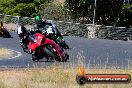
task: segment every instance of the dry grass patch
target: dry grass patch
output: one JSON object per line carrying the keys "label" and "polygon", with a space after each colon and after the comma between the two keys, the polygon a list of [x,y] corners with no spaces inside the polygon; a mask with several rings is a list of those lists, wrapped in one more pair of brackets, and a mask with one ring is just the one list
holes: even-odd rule
{"label": "dry grass patch", "polygon": [[[72,68],[66,69],[54,67],[55,68],[46,68],[36,69],[24,69],[16,70],[4,71],[0,71],[0,88],[97,88],[98,85],[98,88],[132,88],[132,83],[128,84],[87,84],[83,86],[78,85],[76,82],[75,77],[76,79],[77,69]],[[132,75],[132,70],[115,70],[117,69],[111,70],[103,69],[97,70],[93,70],[89,69],[91,70],[87,70],[87,73],[92,74],[92,73],[105,74],[127,74],[125,73]]]}

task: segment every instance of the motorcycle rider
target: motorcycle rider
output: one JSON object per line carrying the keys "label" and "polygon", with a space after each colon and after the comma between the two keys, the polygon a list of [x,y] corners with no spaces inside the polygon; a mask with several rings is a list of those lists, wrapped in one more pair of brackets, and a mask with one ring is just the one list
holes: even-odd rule
{"label": "motorcycle rider", "polygon": [[[44,34],[45,36],[49,37],[50,35],[61,36],[62,36],[58,29],[57,30],[56,25],[55,27],[53,22],[49,22],[45,20],[44,21],[40,15],[36,15],[38,16],[35,16],[35,21],[36,25],[35,23],[34,28],[35,29],[41,30]],[[47,27],[51,27],[52,28],[47,28]]]}
{"label": "motorcycle rider", "polygon": [[[48,38],[53,40],[55,39],[50,38],[49,35],[52,35],[61,36],[61,34],[57,28],[51,28],[56,26],[53,26],[53,22],[49,22],[45,20],[44,21],[40,15],[36,15],[35,18],[35,24],[33,30],[34,30],[43,34]],[[48,28],[46,27],[52,27],[50,28],[46,29]],[[57,44],[56,48],[58,46],[59,47]],[[62,59],[62,54],[61,57]],[[49,29],[49,30],[48,31],[48,29]],[[60,50],[61,52],[61,49]]]}
{"label": "motorcycle rider", "polygon": [[[41,31],[39,27],[39,29],[37,28],[32,30],[32,29],[29,31],[22,25],[21,24],[17,31],[18,34],[21,40],[20,42],[24,44],[25,46],[29,44],[29,40],[31,39],[32,35],[35,35],[33,34],[40,32],[38,33],[42,33],[42,29]],[[61,59],[62,59],[62,55],[60,49],[59,50],[59,45],[58,45],[53,41],[51,41],[53,42],[49,41],[49,39],[45,38],[45,42],[48,42],[46,43],[50,42],[50,44],[54,46],[54,47],[57,51]],[[32,52],[32,51],[27,48],[29,47],[23,47],[27,49],[25,50],[28,50],[28,53],[35,54],[35,52]],[[42,25],[41,23],[41,26],[39,25],[40,28]],[[44,25],[46,24],[48,23],[44,23]],[[41,19],[41,21],[42,21],[42,20]],[[38,21],[38,23],[39,23],[39,22]]]}
{"label": "motorcycle rider", "polygon": [[46,25],[52,25],[41,18],[43,17],[39,16],[41,15],[36,15],[35,18],[35,23],[36,23],[34,27],[34,28],[39,30],[43,29]]}
{"label": "motorcycle rider", "polygon": [[[45,20],[44,21],[40,15],[36,15],[38,16],[35,16],[35,23],[36,23],[33,29],[35,29],[36,31],[36,29],[42,32],[46,37],[51,39],[55,41],[57,43],[56,41],[57,37],[62,37],[63,38],[61,34],[57,28],[54,22],[53,21],[49,21],[49,22]],[[64,48],[66,49],[70,49],[68,45],[66,43]]]}
{"label": "motorcycle rider", "polygon": [[20,41],[18,41],[24,45],[24,51],[28,53],[32,53],[28,51],[28,47],[25,45],[27,45],[29,41],[28,42],[29,32],[31,34],[35,34],[35,32],[37,32],[42,33],[43,30],[43,34],[46,36],[47,34],[45,29],[46,25],[52,26],[52,24],[47,22],[44,20],[41,19],[43,18],[39,15],[36,15],[35,18],[35,23],[34,27],[29,30],[29,31],[25,28],[23,24],[20,24],[19,28],[18,28],[17,32],[20,38]]}

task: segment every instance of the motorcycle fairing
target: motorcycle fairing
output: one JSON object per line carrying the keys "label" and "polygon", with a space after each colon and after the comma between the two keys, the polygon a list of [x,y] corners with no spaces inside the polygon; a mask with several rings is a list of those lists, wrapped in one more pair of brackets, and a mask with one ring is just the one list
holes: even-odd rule
{"label": "motorcycle fairing", "polygon": [[35,41],[34,42],[30,41],[29,43],[29,47],[32,51],[36,51],[34,50],[41,45],[42,39],[45,39],[44,35],[40,34],[41,33],[36,33],[35,36],[35,40],[34,38]]}

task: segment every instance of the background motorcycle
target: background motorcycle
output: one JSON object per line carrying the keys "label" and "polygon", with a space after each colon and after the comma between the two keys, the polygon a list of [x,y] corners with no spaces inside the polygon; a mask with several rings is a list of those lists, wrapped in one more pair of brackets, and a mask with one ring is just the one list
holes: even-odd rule
{"label": "background motorcycle", "polygon": [[4,28],[2,29],[0,29],[0,36],[3,37],[7,38],[11,38],[11,36],[9,32]]}
{"label": "background motorcycle", "polygon": [[11,38],[11,36],[9,32],[7,30],[3,25],[3,23],[4,22],[0,21],[0,36],[3,37],[7,38]]}
{"label": "background motorcycle", "polygon": [[29,32],[23,25],[20,25],[17,30],[17,34],[19,35],[20,41],[19,42],[24,52],[29,53],[28,46],[29,40],[28,42]]}
{"label": "background motorcycle", "polygon": [[46,25],[45,29],[44,27],[45,31],[44,29],[43,32],[46,37],[51,39],[55,41],[61,48],[65,49],[69,49],[69,47],[66,43],[63,37],[59,31],[54,23],[50,23],[52,24],[52,26],[50,25]]}

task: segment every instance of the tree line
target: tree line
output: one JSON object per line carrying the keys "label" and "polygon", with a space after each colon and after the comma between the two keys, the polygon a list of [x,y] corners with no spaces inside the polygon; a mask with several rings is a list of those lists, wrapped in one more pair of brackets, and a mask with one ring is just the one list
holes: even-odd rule
{"label": "tree line", "polygon": [[64,4],[56,4],[54,0],[0,0],[0,13],[5,14],[16,15],[29,17],[33,17],[37,14],[41,14],[44,18],[49,19],[57,20],[74,21],[85,23],[92,23],[93,18],[93,14],[94,8],[96,9],[95,23],[96,24],[109,25],[118,26],[122,26],[131,27],[132,25],[132,0],[96,0],[96,8],[94,7],[95,0],[65,0]]}

